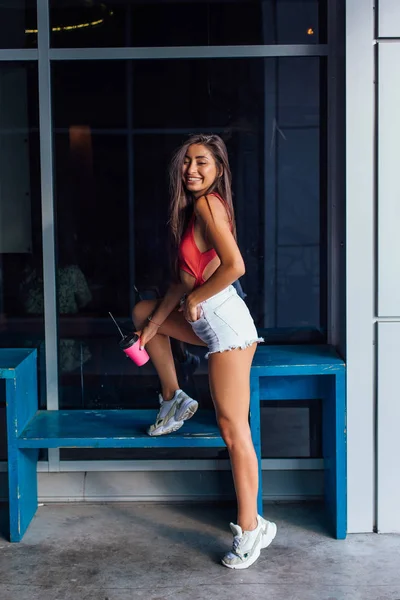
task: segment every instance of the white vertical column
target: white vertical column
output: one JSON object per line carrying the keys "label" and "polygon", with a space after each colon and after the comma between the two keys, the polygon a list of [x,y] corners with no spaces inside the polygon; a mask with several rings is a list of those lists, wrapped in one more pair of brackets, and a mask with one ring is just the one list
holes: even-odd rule
{"label": "white vertical column", "polygon": [[373,530],[374,522],[374,364],[373,337],[374,291],[374,67],[374,15],[373,0],[347,0],[346,7],[346,173],[347,229],[346,236],[347,266],[346,282],[347,286],[347,417],[348,451],[348,532],[367,532]]}
{"label": "white vertical column", "polygon": [[400,395],[398,389],[398,373],[400,362],[400,237],[399,233],[400,213],[399,143],[400,133],[400,76],[398,66],[400,62],[400,4],[398,0],[381,0],[379,4],[378,37],[378,124],[377,133],[378,151],[377,176],[378,180],[377,275],[378,342],[377,397],[377,530],[382,533],[400,532],[400,482],[398,476],[398,466],[400,459],[400,446],[398,442],[398,430],[400,418]]}

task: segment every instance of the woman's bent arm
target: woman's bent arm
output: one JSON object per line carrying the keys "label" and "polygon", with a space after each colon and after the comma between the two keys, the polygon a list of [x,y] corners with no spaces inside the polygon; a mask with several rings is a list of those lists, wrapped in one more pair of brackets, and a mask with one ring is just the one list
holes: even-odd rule
{"label": "woman's bent arm", "polygon": [[207,238],[210,242],[215,250],[221,262],[219,266],[212,275],[204,284],[193,290],[188,297],[187,304],[194,306],[218,293],[230,285],[245,273],[245,268],[243,259],[232,232],[227,213],[224,206],[219,199],[211,195],[211,196],[200,198],[196,204],[196,215],[202,223],[207,234]]}

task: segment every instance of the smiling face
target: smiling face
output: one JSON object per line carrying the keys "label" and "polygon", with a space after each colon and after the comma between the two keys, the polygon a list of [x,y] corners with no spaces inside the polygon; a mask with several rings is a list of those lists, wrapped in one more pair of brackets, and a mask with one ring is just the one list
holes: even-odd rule
{"label": "smiling face", "polygon": [[213,154],[205,145],[199,144],[192,144],[188,149],[184,161],[182,172],[183,182],[188,191],[192,193],[195,198],[199,198],[207,192],[220,174],[215,161]]}

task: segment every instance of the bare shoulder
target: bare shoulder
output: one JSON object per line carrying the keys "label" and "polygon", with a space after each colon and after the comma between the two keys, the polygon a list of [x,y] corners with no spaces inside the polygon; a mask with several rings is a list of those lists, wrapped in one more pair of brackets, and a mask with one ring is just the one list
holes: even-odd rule
{"label": "bare shoulder", "polygon": [[209,194],[198,199],[195,205],[195,212],[198,217],[207,222],[211,219],[217,221],[229,221],[228,214],[224,204],[218,197],[212,194]]}

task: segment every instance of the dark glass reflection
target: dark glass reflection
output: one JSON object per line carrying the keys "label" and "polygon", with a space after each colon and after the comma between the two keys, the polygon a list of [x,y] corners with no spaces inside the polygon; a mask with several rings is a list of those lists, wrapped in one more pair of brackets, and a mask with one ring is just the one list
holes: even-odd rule
{"label": "dark glass reflection", "polygon": [[326,42],[326,0],[219,0],[215,1],[191,0],[153,0],[127,1],[117,0],[106,2],[96,1],[88,3],[83,0],[51,0],[51,38],[53,47],[103,47],[122,46],[145,47],[251,45],[276,44],[317,44]]}
{"label": "dark glass reflection", "polygon": [[40,404],[45,406],[45,393],[44,378],[45,374],[44,353],[43,284],[42,230],[39,150],[37,65],[33,63],[3,62],[0,66],[0,178],[1,183],[0,206],[0,347],[33,347],[38,349]]}
{"label": "dark glass reflection", "polygon": [[33,48],[37,47],[37,23],[36,0],[2,0],[0,3],[0,48]]}

